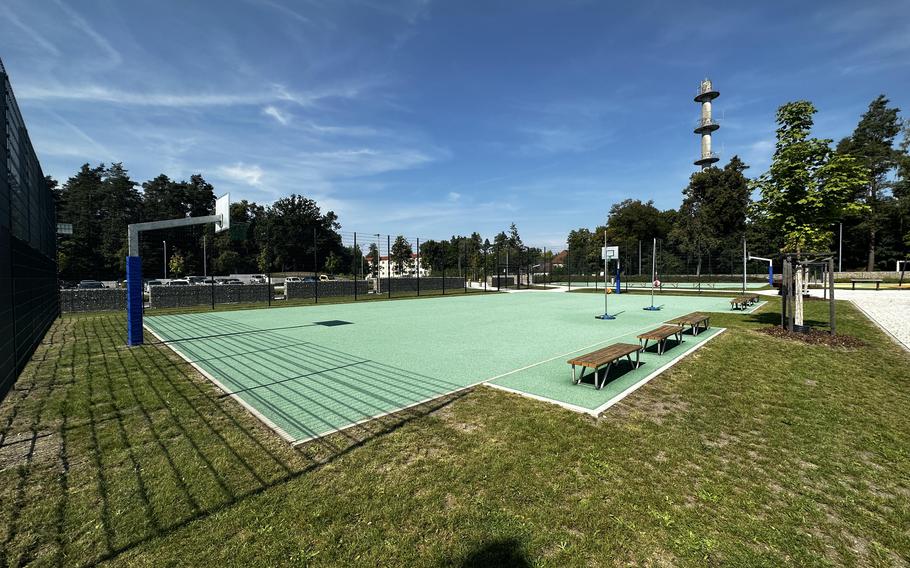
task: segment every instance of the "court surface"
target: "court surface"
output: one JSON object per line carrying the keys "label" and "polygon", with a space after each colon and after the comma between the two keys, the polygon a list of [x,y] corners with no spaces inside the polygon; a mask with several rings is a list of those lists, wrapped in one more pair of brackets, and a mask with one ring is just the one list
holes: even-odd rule
{"label": "court surface", "polygon": [[682,344],[671,347],[661,357],[651,350],[641,356],[642,366],[633,371],[624,365],[614,366],[608,384],[598,392],[591,384],[572,385],[568,358],[618,341],[637,343],[636,335],[659,325],[665,320],[694,311],[730,312],[728,298],[661,296],[662,311],[643,311],[650,302],[649,295],[610,295],[610,312],[618,318],[606,322],[593,317],[603,312],[603,295],[531,293],[523,294],[499,294],[232,311],[145,317],[145,327],[288,441],[302,442],[481,383],[557,403],[577,411],[598,413],[633,390],[668,364],[723,331],[713,328],[694,337],[687,333]]}

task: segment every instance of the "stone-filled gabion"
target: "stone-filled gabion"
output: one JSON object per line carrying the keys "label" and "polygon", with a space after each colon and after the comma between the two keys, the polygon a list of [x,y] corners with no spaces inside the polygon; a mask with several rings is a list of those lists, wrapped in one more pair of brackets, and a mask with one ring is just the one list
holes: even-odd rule
{"label": "stone-filled gabion", "polygon": [[317,283],[319,297],[354,296],[355,286],[356,281],[357,295],[366,295],[370,289],[369,284],[366,280],[353,281],[339,280],[334,281],[312,282],[285,282],[285,296],[287,300],[315,298]]}
{"label": "stone-filled gabion", "polygon": [[[464,278],[458,277],[421,277],[419,280],[419,291],[441,291],[443,288],[443,281],[445,290],[459,291],[463,290],[465,283]],[[405,277],[401,278],[393,278],[389,279],[381,278],[377,280],[379,293],[386,293],[390,289],[392,293],[408,292],[417,293],[418,289],[418,278],[414,277]]]}
{"label": "stone-filled gabion", "polygon": [[126,310],[126,289],[69,289],[60,291],[61,311],[65,313],[71,312]]}
{"label": "stone-filled gabion", "polygon": [[149,296],[151,308],[166,308],[204,305],[211,304],[213,293],[215,304],[265,302],[269,300],[270,288],[269,284],[252,284],[248,285],[213,285],[169,286],[151,286]]}

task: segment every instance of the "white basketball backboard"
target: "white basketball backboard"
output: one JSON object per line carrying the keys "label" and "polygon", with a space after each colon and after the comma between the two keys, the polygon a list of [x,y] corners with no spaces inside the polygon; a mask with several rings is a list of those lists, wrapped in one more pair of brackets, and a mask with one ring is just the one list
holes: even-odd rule
{"label": "white basketball backboard", "polygon": [[216,199],[215,210],[215,215],[221,217],[220,221],[215,221],[215,232],[218,233],[228,230],[230,227],[230,198],[228,193]]}
{"label": "white basketball backboard", "polygon": [[619,250],[618,246],[609,246],[605,247],[602,247],[602,253],[601,258],[604,260],[610,260],[617,259],[619,255]]}

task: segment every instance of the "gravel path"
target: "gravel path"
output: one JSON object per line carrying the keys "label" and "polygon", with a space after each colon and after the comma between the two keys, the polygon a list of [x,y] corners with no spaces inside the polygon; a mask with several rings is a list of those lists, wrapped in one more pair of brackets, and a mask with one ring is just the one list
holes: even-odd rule
{"label": "gravel path", "polygon": [[[872,320],[910,351],[910,290],[882,290],[878,291],[870,290],[843,290],[837,289],[834,297],[839,300],[850,300]],[[812,295],[821,297],[821,290],[811,290]]]}

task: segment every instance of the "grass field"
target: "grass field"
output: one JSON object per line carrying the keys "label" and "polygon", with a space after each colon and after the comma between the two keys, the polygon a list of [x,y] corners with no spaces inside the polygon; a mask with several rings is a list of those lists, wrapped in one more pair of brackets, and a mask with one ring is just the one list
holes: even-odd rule
{"label": "grass field", "polygon": [[[755,332],[778,319],[776,298],[754,315],[717,314],[712,323],[728,330],[596,419],[483,386],[293,448],[219,391],[163,344],[126,349],[122,315],[90,314],[60,318],[0,408],[0,564],[161,566],[197,564],[258,566],[497,565],[590,566],[622,564],[771,566],[788,565],[905,565],[910,559],[910,387],[910,358],[845,302],[838,305],[839,331],[863,338],[869,346],[853,350],[796,344]],[[825,303],[807,302],[808,319],[825,320]]]}

